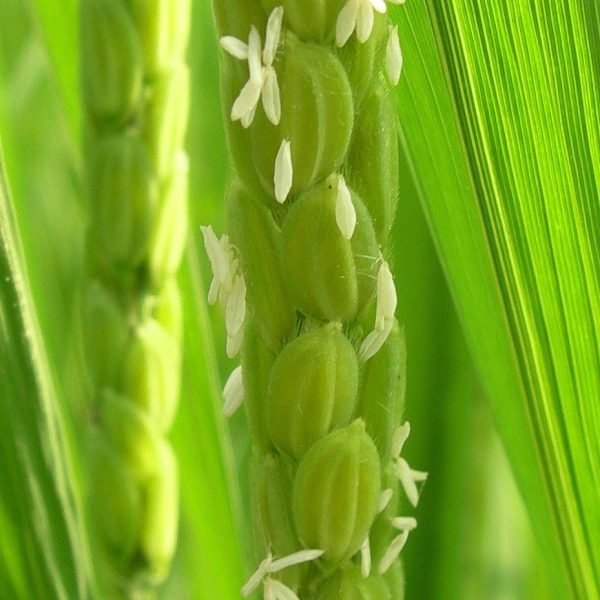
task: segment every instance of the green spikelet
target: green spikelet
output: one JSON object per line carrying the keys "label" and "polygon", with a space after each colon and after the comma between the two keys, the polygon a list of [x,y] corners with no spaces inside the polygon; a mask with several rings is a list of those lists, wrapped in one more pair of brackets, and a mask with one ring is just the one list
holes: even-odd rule
{"label": "green spikelet", "polygon": [[404,410],[404,399],[406,380],[406,352],[404,336],[399,327],[395,325],[386,341],[376,355],[366,363],[363,372],[363,377],[360,396],[360,413],[365,420],[367,430],[373,438],[383,462],[389,461],[392,439],[395,429],[400,425],[399,419]]}
{"label": "green spikelet", "polygon": [[[295,313],[282,280],[280,263],[281,245],[281,237],[279,228],[268,210],[254,201],[242,186],[234,183],[229,191],[227,205],[227,214],[232,241],[240,252],[243,272],[246,280],[248,298],[254,308],[255,323],[263,338],[274,351],[281,347],[283,340],[291,335],[295,327]],[[269,290],[268,295],[263,292]]]}
{"label": "green spikelet", "polygon": [[267,426],[271,440],[281,453],[299,460],[312,445],[332,430],[349,422],[355,408],[358,383],[358,365],[354,349],[335,322],[296,338],[282,350],[272,368],[268,392]]}
{"label": "green spikelet", "polygon": [[225,313],[228,355],[233,357],[241,346],[241,360],[224,387],[224,415],[229,415],[244,402],[253,444],[251,484],[254,501],[256,549],[260,564],[241,591],[246,597],[262,586],[264,598],[314,600],[401,600],[404,594],[399,555],[417,521],[404,513],[405,497],[415,506],[425,474],[411,469],[401,454],[411,426],[402,423],[405,382],[405,338],[394,316],[398,297],[384,248],[394,219],[398,194],[398,128],[389,86],[398,81],[401,64],[395,29],[390,36],[388,15],[377,12],[367,1],[357,11],[353,0],[212,0],[222,50],[221,89],[228,141],[236,173],[226,197],[228,233],[218,237],[209,226],[203,228],[204,242],[214,274],[208,300],[221,303]]}
{"label": "green spikelet", "polygon": [[[280,71],[281,87],[281,120],[278,127],[273,126],[262,111],[258,112],[250,132],[254,164],[264,188],[270,195],[274,195],[274,168],[276,155],[283,139],[291,141],[292,162],[296,165],[290,193],[296,194],[308,189],[317,182],[340,168],[349,145],[353,124],[353,105],[349,81],[341,63],[335,56],[320,46],[290,37],[285,43],[286,50],[275,67]],[[306,123],[313,123],[308,129]]]}
{"label": "green spikelet", "polygon": [[[265,544],[276,556],[286,556],[297,550],[300,546],[294,522],[292,511],[292,490],[294,470],[282,460],[272,455],[268,455],[265,459],[259,481],[259,493],[258,502],[262,527],[265,537]],[[306,570],[305,565],[298,565],[283,572],[280,576],[281,580],[293,588],[297,588]]]}
{"label": "green spikelet", "polygon": [[381,124],[392,123],[397,119],[393,104],[386,86],[379,84],[365,100],[358,115],[347,163],[348,182],[364,200],[372,217],[379,244],[385,244],[395,215],[398,193],[398,138],[395,127],[388,127]]}
{"label": "green spikelet", "polygon": [[81,4],[81,77],[84,105],[84,151],[89,194],[88,270],[82,304],[82,322],[91,390],[89,408],[90,437],[89,514],[99,592],[102,598],[152,597],[154,588],[165,579],[175,548],[178,517],[178,477],[176,461],[165,437],[174,421],[179,395],[180,345],[182,332],[181,301],[175,278],[186,240],[188,159],[183,147],[188,112],[189,76],[184,60],[190,8],[190,0],[83,0]]}
{"label": "green spikelet", "polygon": [[352,194],[352,202],[357,215],[357,226],[351,240],[346,239],[336,224],[336,206],[339,177],[333,175],[299,198],[290,209],[282,227],[282,260],[285,280],[296,307],[307,315],[325,320],[353,321],[374,294],[377,269],[378,247],[371,219],[366,208],[358,196]]}
{"label": "green spikelet", "polygon": [[84,0],[81,5],[81,38],[84,42],[82,46],[82,85],[85,107],[92,118],[98,121],[121,123],[132,114],[141,99],[143,72],[141,49],[134,26],[123,0]]}
{"label": "green spikelet", "polygon": [[375,515],[380,492],[380,462],[373,441],[365,431],[363,422],[358,420],[349,426],[331,433],[315,444],[307,453],[299,465],[294,484],[293,501],[295,523],[300,537],[306,546],[324,550],[323,560],[336,564],[350,557],[359,550],[372,525]]}

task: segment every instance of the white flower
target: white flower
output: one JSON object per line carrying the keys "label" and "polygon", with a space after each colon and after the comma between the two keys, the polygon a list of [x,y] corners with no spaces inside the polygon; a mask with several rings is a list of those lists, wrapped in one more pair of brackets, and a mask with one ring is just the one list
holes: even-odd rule
{"label": "white flower", "polygon": [[208,299],[209,304],[214,304],[218,299],[225,312],[225,321],[227,333],[227,355],[232,359],[239,351],[243,338],[243,326],[246,310],[246,285],[234,247],[230,244],[228,235],[224,235],[218,239],[211,226],[205,226],[200,228],[203,235],[205,248],[213,271],[213,279],[209,288]]}
{"label": "white flower", "polygon": [[293,181],[293,168],[291,152],[291,142],[285,138],[281,144],[276,157],[274,169],[274,188],[276,200],[282,205],[287,198],[291,189]]}
{"label": "white flower", "polygon": [[319,558],[325,552],[322,550],[314,550],[310,549],[296,552],[280,559],[276,559],[269,553],[267,557],[262,561],[257,569],[241,589],[242,596],[247,597],[263,583],[265,600],[298,600],[297,596],[291,589],[281,582],[270,577],[270,575],[291,566]]}
{"label": "white flower", "polygon": [[352,201],[350,190],[346,184],[344,177],[340,175],[338,181],[337,193],[335,210],[336,214],[336,222],[339,229],[343,236],[349,241],[352,237],[356,226],[357,220],[356,210]]}
{"label": "white flower", "polygon": [[391,453],[393,468],[395,474],[401,483],[408,499],[413,506],[417,506],[419,498],[419,492],[416,484],[426,481],[428,473],[411,469],[406,460],[401,455],[402,450],[407,439],[410,433],[410,423],[406,421],[403,425],[399,426],[393,435]]}
{"label": "white flower", "polygon": [[343,47],[356,29],[357,39],[362,43],[366,42],[370,36],[373,28],[375,15],[374,12],[385,13],[387,10],[386,1],[397,5],[404,4],[405,0],[347,0],[338,17],[336,27],[336,43],[338,47]]}
{"label": "white flower", "polygon": [[399,40],[398,27],[396,26],[393,27],[389,26],[389,35],[386,50],[386,56],[385,61],[387,74],[391,82],[394,86],[398,84],[400,79],[403,63],[403,58]]}
{"label": "white flower", "polygon": [[220,41],[222,48],[235,58],[248,61],[249,71],[249,79],[234,102],[231,112],[232,121],[240,120],[243,127],[248,128],[253,121],[258,103],[261,97],[265,114],[271,123],[278,126],[281,116],[281,109],[280,92],[276,72],[273,66],[280,40],[283,17],[283,7],[277,7],[270,14],[266,28],[265,45],[263,50],[260,35],[255,27],[251,27],[247,44],[232,36],[223,36]]}
{"label": "white flower", "polygon": [[394,325],[394,316],[397,305],[397,295],[392,275],[387,262],[383,261],[378,271],[376,291],[377,302],[375,324],[374,330],[369,333],[364,340],[359,348],[358,357],[361,362],[366,362],[379,351],[387,339]]}

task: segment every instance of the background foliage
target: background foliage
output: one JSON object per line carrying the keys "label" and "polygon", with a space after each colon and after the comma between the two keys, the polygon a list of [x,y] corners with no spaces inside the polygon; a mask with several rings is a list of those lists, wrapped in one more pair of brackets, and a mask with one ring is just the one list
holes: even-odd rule
{"label": "background foliage", "polygon": [[[405,550],[409,596],[427,599],[600,598],[600,351],[598,344],[600,329],[600,137],[600,10],[596,2],[521,0],[511,3],[464,0],[412,0],[392,13],[399,25],[406,67],[397,94],[403,145],[401,199],[393,240],[400,318],[406,327],[409,351],[408,414],[413,426],[408,459],[431,473],[419,510],[419,528]],[[0,192],[0,585],[13,598],[84,598],[91,585],[81,512],[80,407],[84,388],[76,349],[71,347],[87,210],[81,179],[76,0],[4,0],[0,5],[0,142],[4,155]],[[196,0],[189,57],[193,78],[190,134],[192,224],[186,262],[181,274],[186,318],[184,381],[181,408],[173,436],[182,472],[181,544],[172,575],[163,592],[164,598],[235,598],[246,572],[240,534],[248,524],[244,479],[248,443],[241,414],[225,425],[219,417],[221,379],[231,367],[223,357],[222,315],[205,305],[206,261],[201,249],[198,225],[209,222],[222,231],[222,198],[229,171],[218,98],[218,55],[208,0]],[[534,546],[512,473],[529,512],[537,541]],[[495,433],[494,422],[510,458],[511,473]]]}

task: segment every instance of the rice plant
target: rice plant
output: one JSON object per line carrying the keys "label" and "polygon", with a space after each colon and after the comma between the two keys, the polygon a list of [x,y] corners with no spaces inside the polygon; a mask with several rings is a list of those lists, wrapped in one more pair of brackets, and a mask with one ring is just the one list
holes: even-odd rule
{"label": "rice plant", "polygon": [[[201,0],[192,3],[151,0],[3,0],[0,14],[0,598],[123,598],[198,599],[275,598],[600,599],[599,297],[600,15],[596,2],[522,2],[328,0]],[[153,482],[167,492],[170,502],[157,502]]]}

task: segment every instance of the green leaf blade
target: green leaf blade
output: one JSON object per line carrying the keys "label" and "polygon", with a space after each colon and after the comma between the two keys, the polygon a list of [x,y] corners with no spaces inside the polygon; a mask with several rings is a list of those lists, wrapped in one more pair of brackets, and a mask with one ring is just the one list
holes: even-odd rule
{"label": "green leaf blade", "polygon": [[[556,577],[560,551],[569,579],[568,587],[573,597],[595,597],[599,592],[599,428],[600,367],[598,345],[600,330],[599,258],[598,95],[598,12],[583,1],[540,7],[535,3],[481,4],[467,0],[455,0],[444,4],[430,3],[451,94],[445,108],[446,123],[436,119],[433,104],[448,95],[440,78],[430,89],[437,99],[418,103],[422,126],[414,126],[415,113],[403,117],[405,138],[423,188],[426,209],[479,370],[495,408],[496,417],[539,538],[551,557],[549,572]],[[453,159],[446,155],[445,162],[462,161],[460,181],[473,180],[473,188],[460,199],[449,189],[458,182],[451,178],[444,187],[432,184],[420,138],[432,138],[434,123],[441,132],[453,127],[458,135],[445,149],[454,149]],[[422,35],[403,44],[408,62],[420,52],[415,47],[424,43]],[[407,88],[420,71],[412,64],[407,84],[400,92],[401,114],[406,110]],[[421,8],[416,6],[408,11],[406,32]],[[422,67],[433,77],[434,62],[422,61]],[[438,157],[434,168],[439,171],[445,160]],[[437,135],[438,155],[445,138]],[[423,93],[423,81],[413,87]]]}
{"label": "green leaf blade", "polygon": [[0,489],[0,499],[2,506],[2,528],[14,542],[4,551],[12,554],[10,561],[15,571],[7,574],[20,598],[86,598],[88,594],[88,571],[80,521],[70,477],[71,473],[59,404],[54,394],[53,385],[28,288],[27,275],[22,264],[20,247],[16,234],[14,217],[0,157],[0,388],[2,399],[0,406],[1,440],[0,447],[3,469],[3,484]]}

